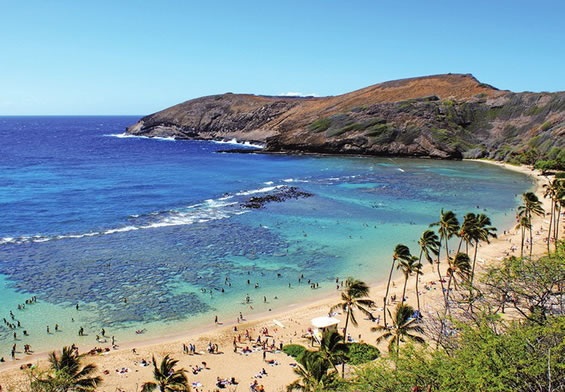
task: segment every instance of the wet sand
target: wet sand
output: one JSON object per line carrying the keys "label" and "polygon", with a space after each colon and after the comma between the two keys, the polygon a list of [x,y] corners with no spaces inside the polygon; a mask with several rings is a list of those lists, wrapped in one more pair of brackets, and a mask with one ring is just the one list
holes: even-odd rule
{"label": "wet sand", "polygon": [[[334,293],[314,301],[304,298],[303,302],[273,309],[269,312],[254,315],[248,320],[232,320],[223,324],[215,324],[212,319],[207,327],[188,331],[178,331],[168,337],[140,342],[117,342],[117,347],[112,348],[110,339],[98,345],[102,352],[86,355],[82,363],[95,363],[105,381],[97,391],[139,391],[142,383],[152,380],[152,366],[141,366],[142,359],[150,362],[153,354],[158,362],[167,353],[179,361],[179,366],[188,370],[188,377],[194,391],[215,391],[217,378],[228,379],[234,376],[239,385],[227,385],[226,390],[247,390],[252,383],[263,385],[266,391],[281,391],[296,378],[293,371],[294,360],[278,350],[281,344],[295,343],[309,345],[310,340],[305,337],[314,317],[328,315],[329,308],[341,300],[337,288]],[[0,364],[0,383],[6,392],[12,390],[18,385],[25,385],[29,377],[19,367],[28,363],[41,368],[46,366],[46,353],[27,355],[18,347],[17,359],[4,358],[8,361]],[[499,227],[499,238],[481,246],[478,252],[478,268],[495,263],[510,254],[519,255],[520,231],[512,228],[504,233]],[[428,283],[437,281],[437,274],[432,265],[426,264],[420,280],[420,300],[423,317],[441,308],[443,299],[440,285]],[[359,315],[359,327],[350,326],[348,330],[354,340],[374,344],[377,335],[369,330],[377,324]],[[549,200],[543,198],[543,185],[547,179],[528,168],[492,162],[487,162],[530,175],[536,180],[536,193],[544,205],[545,210],[549,212]],[[546,250],[544,239],[548,223],[546,217],[534,217],[534,246],[534,254],[543,254]],[[386,285],[386,280],[371,287],[371,297],[377,305],[377,309],[373,314],[382,318],[382,306]],[[389,295],[401,296],[403,277],[396,272]],[[416,302],[412,278],[407,290],[408,304],[415,306]],[[183,344],[196,346],[196,354],[183,354]],[[95,347],[80,345],[79,353],[86,353]],[[217,345],[218,353],[210,353],[206,348]],[[337,319],[345,321],[344,315],[336,314]],[[262,349],[264,340],[267,339],[267,350]],[[396,244],[390,244],[391,253]],[[248,346],[251,352],[242,352]],[[246,338],[246,330],[251,339]],[[267,374],[261,374],[263,368]],[[512,251],[514,245],[518,250]],[[261,343],[256,342],[259,336]],[[364,277],[352,276],[359,279]]]}

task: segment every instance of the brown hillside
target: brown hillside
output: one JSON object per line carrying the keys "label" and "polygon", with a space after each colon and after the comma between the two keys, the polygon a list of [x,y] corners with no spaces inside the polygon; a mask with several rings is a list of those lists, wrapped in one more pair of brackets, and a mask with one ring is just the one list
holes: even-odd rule
{"label": "brown hillside", "polygon": [[516,93],[500,90],[480,82],[469,74],[446,74],[405,79],[381,83],[341,95],[328,97],[277,97],[230,93],[193,99],[145,117],[126,131],[132,134],[150,136],[170,136],[188,139],[233,139],[265,143],[267,151],[280,151],[415,156],[442,158],[480,157],[486,156],[502,159],[526,153],[534,158],[540,156],[558,156],[565,143],[562,136],[565,131],[565,93]]}
{"label": "brown hillside", "polygon": [[474,99],[478,96],[495,98],[505,93],[488,85],[481,83],[470,74],[447,74],[403,79],[381,83],[341,95],[305,101],[302,105],[298,105],[289,110],[283,122],[279,124],[273,124],[273,126],[283,125],[286,121],[292,124],[306,120],[312,122],[319,118],[330,116],[338,113],[345,112],[357,107],[364,107],[375,104],[400,102],[432,96],[436,96],[441,99],[468,100]]}

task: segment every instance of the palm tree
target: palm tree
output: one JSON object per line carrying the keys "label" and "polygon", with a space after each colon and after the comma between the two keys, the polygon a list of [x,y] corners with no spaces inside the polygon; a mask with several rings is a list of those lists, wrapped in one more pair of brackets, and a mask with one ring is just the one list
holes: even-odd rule
{"label": "palm tree", "polygon": [[430,224],[430,227],[439,226],[438,230],[440,234],[440,242],[441,240],[445,241],[445,247],[447,256],[449,259],[449,253],[448,240],[460,230],[460,225],[455,213],[451,211],[444,211],[442,208],[440,215],[440,219],[438,222]]}
{"label": "palm tree", "polygon": [[102,378],[98,376],[94,377],[90,376],[96,371],[96,366],[92,364],[88,364],[81,368],[78,353],[73,348],[64,346],[60,356],[54,351],[49,354],[48,359],[50,368],[55,374],[48,375],[46,379],[38,379],[34,381],[35,385],[59,392],[76,391],[92,391],[96,389],[98,385],[102,383]]}
{"label": "palm tree", "polygon": [[[440,220],[437,222],[431,224],[430,227],[439,226],[438,231],[440,235],[440,243],[445,240],[446,258],[448,262],[450,260],[448,243],[449,239],[459,231],[459,222],[455,214],[451,211],[445,211],[442,209],[440,213]],[[440,253],[438,250],[437,261],[437,270],[442,289],[442,292],[445,292],[443,282],[443,280],[440,269]]]}
{"label": "palm tree", "polygon": [[555,247],[556,252],[558,248],[559,236],[559,228],[561,213],[562,208],[565,207],[565,180],[562,179],[556,206],[556,218],[554,227],[555,229],[554,241]]}
{"label": "palm tree", "polygon": [[550,253],[550,243],[552,235],[554,234],[552,229],[553,227],[554,214],[556,205],[555,201],[556,199],[558,187],[558,181],[554,180],[553,182],[550,181],[542,186],[545,187],[544,198],[550,197],[551,199],[549,227],[548,226],[547,248],[547,252]]}
{"label": "palm tree", "polygon": [[[427,261],[431,264],[433,264],[433,260],[432,255],[438,256],[439,252],[439,248],[441,244],[437,235],[434,231],[429,229],[424,231],[418,241],[418,244],[420,248],[419,262],[421,267],[422,258],[425,257]],[[417,306],[417,310],[420,311],[420,303],[418,285],[419,280],[417,275],[422,273],[421,269],[417,274],[416,284]]]}
{"label": "palm tree", "polygon": [[339,303],[331,307],[330,312],[340,309],[346,314],[346,320],[343,335],[343,341],[345,342],[349,320],[354,326],[358,325],[353,309],[357,309],[369,317],[372,313],[366,308],[374,306],[374,302],[368,298],[369,292],[369,288],[366,283],[350,277],[346,279],[345,288],[341,293],[342,302]]}
{"label": "palm tree", "polygon": [[[532,192],[527,192],[523,194],[522,193],[522,197],[524,204],[518,207],[518,218],[526,217],[528,223],[530,235],[530,259],[533,251],[533,236],[532,219],[533,215],[543,216],[545,212],[541,202],[538,198],[536,194]],[[522,245],[524,241],[522,237]],[[523,235],[526,233],[523,231]],[[523,256],[523,250],[522,252],[522,258]]]}
{"label": "palm tree", "polygon": [[[341,292],[341,296],[342,302],[339,303],[331,307],[330,312],[340,309],[346,313],[346,320],[343,332],[343,342],[345,343],[347,334],[347,330],[349,321],[355,326],[359,325],[354,315],[354,309],[357,309],[371,318],[371,312],[366,308],[374,306],[374,302],[368,298],[369,292],[369,288],[366,283],[350,277],[346,279],[345,286],[345,290]],[[342,362],[342,378],[345,371],[345,362]]]}
{"label": "palm tree", "polygon": [[319,353],[335,370],[337,372],[336,364],[340,363],[344,363],[348,360],[347,353],[349,350],[349,345],[343,342],[341,335],[335,331],[330,331],[326,330],[322,335],[322,338],[320,342],[320,346]]}
{"label": "palm tree", "polygon": [[418,319],[413,318],[414,310],[411,306],[403,304],[398,304],[396,310],[394,317],[391,314],[392,324],[392,328],[387,328],[383,326],[378,326],[371,329],[374,332],[378,331],[383,333],[375,340],[379,343],[384,340],[389,340],[388,349],[390,353],[396,347],[396,353],[398,356],[400,343],[405,341],[407,339],[417,343],[424,343],[425,341],[423,337],[422,337],[413,333],[423,334],[424,332],[422,326],[417,325]]}
{"label": "palm tree", "polygon": [[531,222],[529,218],[527,216],[523,215],[517,214],[517,218],[518,222],[516,228],[520,228],[521,232],[521,250],[520,257],[523,258],[524,249],[525,237],[526,230],[531,229]]}
{"label": "palm tree", "polygon": [[544,197],[549,197],[551,200],[551,208],[547,242],[548,254],[550,250],[550,245],[552,237],[555,241],[555,246],[557,250],[557,243],[559,232],[559,219],[562,205],[565,205],[565,180],[556,178],[552,181],[547,182],[549,183],[542,185],[545,189]]}
{"label": "palm tree", "polygon": [[457,251],[458,254],[461,250],[462,243],[465,242],[466,244],[466,251],[468,251],[469,244],[471,243],[474,238],[475,233],[477,225],[477,216],[473,213],[467,213],[464,217],[463,223],[461,224],[460,229],[458,235],[460,239]]}
{"label": "palm tree", "polygon": [[177,365],[178,360],[173,359],[167,354],[162,360],[159,366],[158,366],[154,356],[152,358],[153,368],[154,366],[153,373],[155,382],[147,382],[142,385],[141,390],[143,392],[149,392],[159,388],[159,392],[186,392],[190,391],[186,374],[186,370],[184,368],[176,370],[173,368]]}
{"label": "palm tree", "polygon": [[483,214],[478,214],[475,219],[473,228],[471,231],[471,240],[474,241],[474,251],[472,267],[470,279],[471,287],[473,282],[474,276],[479,243],[483,241],[490,244],[490,238],[497,238],[497,234],[495,233],[497,229],[493,227],[490,219],[487,215]]}
{"label": "palm tree", "polygon": [[294,369],[294,371],[299,377],[299,379],[288,385],[286,389],[289,392],[296,390],[307,392],[315,392],[324,390],[324,385],[331,381],[335,373],[328,374],[329,365],[327,361],[324,359],[319,351],[309,351],[307,350],[297,358],[297,365]]}
{"label": "palm tree", "polygon": [[448,268],[447,273],[449,278],[446,295],[446,308],[447,310],[449,299],[449,293],[451,286],[452,281],[456,290],[457,288],[457,277],[462,282],[470,281],[469,280],[471,272],[471,262],[468,254],[460,252],[453,259]]}
{"label": "palm tree", "polygon": [[392,274],[394,270],[395,264],[398,260],[406,260],[412,257],[409,248],[402,244],[398,244],[395,248],[393,253],[392,260],[391,270],[390,271],[385,294],[383,301],[384,304],[383,309],[384,318],[384,322],[385,328],[387,325],[387,316],[386,318],[387,301],[389,293],[391,280],[392,280]]}
{"label": "palm tree", "polygon": [[[405,301],[405,297],[408,279],[414,273],[421,273],[422,266],[419,262],[417,256],[412,256],[407,259],[400,259],[397,265],[397,269],[401,269],[405,278],[403,287],[401,303],[403,304]],[[418,279],[418,277],[415,278]]]}

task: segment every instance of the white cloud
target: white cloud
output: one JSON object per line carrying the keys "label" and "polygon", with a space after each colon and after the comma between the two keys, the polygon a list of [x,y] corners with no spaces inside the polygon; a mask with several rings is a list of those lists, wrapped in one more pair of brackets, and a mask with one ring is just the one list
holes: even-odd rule
{"label": "white cloud", "polygon": [[279,94],[280,96],[297,97],[308,97],[310,96],[317,97],[320,95],[316,93],[311,93],[307,94],[299,92],[295,92],[289,91],[291,92],[287,92]]}

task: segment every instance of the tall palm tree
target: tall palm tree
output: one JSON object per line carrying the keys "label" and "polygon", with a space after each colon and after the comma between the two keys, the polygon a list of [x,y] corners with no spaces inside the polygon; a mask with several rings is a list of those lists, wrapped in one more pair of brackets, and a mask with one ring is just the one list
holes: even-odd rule
{"label": "tall palm tree", "polygon": [[378,326],[371,329],[374,332],[381,332],[381,335],[377,339],[377,344],[384,340],[388,340],[389,342],[388,349],[390,353],[395,348],[397,356],[399,352],[400,343],[405,341],[407,339],[417,343],[424,343],[425,341],[423,337],[416,334],[423,334],[424,332],[422,327],[418,325],[418,320],[412,317],[414,313],[414,310],[411,306],[403,304],[398,304],[396,310],[394,317],[391,314],[392,324],[392,328],[387,328],[383,326]]}
{"label": "tall palm tree", "polygon": [[555,200],[557,195],[558,183],[555,179],[554,181],[548,181],[548,183],[544,184],[543,187],[545,190],[544,194],[544,198],[548,197],[551,199],[550,212],[550,217],[548,229],[547,246],[547,252],[550,253],[550,244],[551,238],[554,233],[553,228],[553,224],[555,208]]}
{"label": "tall palm tree", "polygon": [[[422,266],[422,258],[425,257],[427,261],[431,264],[433,264],[433,260],[432,255],[437,256],[439,253],[439,248],[441,244],[437,235],[433,230],[427,229],[429,230],[424,231],[418,241],[418,244],[420,248],[420,252],[419,259],[420,266]],[[420,311],[420,302],[418,286],[419,279],[417,275],[422,273],[421,269],[417,274],[416,284],[417,306],[417,310]]]}
{"label": "tall palm tree", "polygon": [[[440,244],[443,240],[445,244],[446,255],[446,259],[448,263],[450,258],[449,253],[449,247],[448,245],[449,239],[453,237],[459,230],[459,222],[456,216],[456,214],[451,211],[445,211],[442,209],[440,213],[440,221],[430,224],[430,227],[438,226],[438,230],[440,237]],[[442,290],[442,292],[445,292],[443,282],[443,278],[441,274],[440,265],[440,253],[438,250],[437,269],[438,275]]]}
{"label": "tall palm tree", "polygon": [[186,374],[187,372],[184,368],[176,370],[173,368],[177,365],[178,360],[173,359],[167,354],[161,361],[160,365],[158,366],[154,356],[152,357],[154,382],[147,382],[142,385],[141,390],[143,392],[149,392],[158,388],[160,392],[186,392],[190,391]]}
{"label": "tall palm tree", "polygon": [[[523,203],[525,204],[518,207],[518,214],[519,218],[526,217],[528,224],[529,222],[530,244],[530,259],[533,251],[533,234],[532,219],[533,215],[543,216],[545,212],[541,202],[535,193],[531,192],[526,192],[522,194]],[[523,250],[522,255],[523,257]],[[523,238],[522,241],[523,244]]]}
{"label": "tall palm tree", "polygon": [[446,309],[448,309],[449,295],[450,290],[452,281],[454,284],[454,288],[457,289],[457,278],[462,282],[468,282],[470,277],[471,271],[471,262],[468,254],[460,252],[453,258],[447,271],[449,278],[446,295]]}
{"label": "tall palm tree", "polygon": [[555,215],[556,213],[556,218],[554,227],[555,229],[554,241],[555,247],[556,252],[558,248],[559,236],[560,233],[559,228],[561,213],[562,210],[565,205],[565,179],[561,179],[561,184],[557,201],[556,210]]}
{"label": "tall palm tree", "polygon": [[520,257],[523,258],[524,256],[524,252],[525,236],[526,230],[531,229],[531,221],[529,217],[525,215],[520,215],[520,213],[517,214],[517,219],[518,223],[516,227],[520,229],[521,231],[521,248]]}
{"label": "tall palm tree", "polygon": [[412,257],[409,249],[406,245],[398,244],[395,248],[392,257],[392,263],[391,268],[388,279],[387,286],[385,294],[383,301],[383,308],[384,322],[385,328],[387,325],[387,319],[386,315],[387,303],[393,271],[394,271],[395,265],[398,260],[406,260]]}
{"label": "tall palm tree", "polygon": [[77,353],[73,348],[64,346],[60,356],[54,351],[49,354],[48,359],[53,374],[48,375],[46,379],[37,379],[32,383],[38,386],[58,392],[77,391],[94,391],[101,383],[103,379],[99,376],[91,376],[96,370],[96,366],[92,364],[88,364],[81,368],[80,359]]}
{"label": "tall palm tree", "polygon": [[474,243],[474,252],[470,280],[471,285],[472,287],[474,276],[477,256],[479,243],[482,242],[490,243],[490,238],[498,238],[496,233],[497,229],[493,227],[490,218],[485,214],[480,213],[476,216],[473,229],[471,231],[471,239]]}
{"label": "tall palm tree", "polygon": [[397,269],[401,269],[405,278],[403,287],[401,303],[404,304],[408,279],[414,273],[422,272],[421,271],[422,266],[419,262],[417,256],[411,256],[410,258],[398,260]]}
{"label": "tall palm tree", "polygon": [[347,354],[349,350],[349,345],[343,342],[341,335],[335,331],[324,331],[322,338],[320,342],[320,347],[319,352],[322,357],[333,367],[336,372],[338,371],[336,367],[338,363],[344,363],[348,360]]}
{"label": "tall palm tree", "polygon": [[316,392],[324,390],[324,385],[331,381],[335,373],[328,373],[329,365],[327,361],[323,357],[319,351],[311,351],[307,350],[297,358],[297,365],[294,369],[295,374],[299,375],[299,379],[288,385],[286,389],[289,392],[296,390],[307,392]]}
{"label": "tall palm tree", "polygon": [[370,316],[370,312],[367,308],[374,306],[374,302],[368,298],[369,292],[369,288],[365,282],[350,277],[346,279],[344,290],[341,293],[341,302],[331,307],[330,312],[340,309],[346,314],[346,320],[344,330],[343,341],[345,342],[349,320],[356,327],[358,323],[355,316],[354,309],[361,311],[365,315]]}
{"label": "tall palm tree", "polygon": [[445,241],[445,246],[447,256],[449,259],[449,249],[448,240],[452,238],[460,229],[460,225],[455,213],[451,211],[444,211],[442,208],[440,215],[440,220],[437,222],[431,224],[430,227],[439,226],[438,231],[440,235],[440,241]]}
{"label": "tall palm tree", "polygon": [[544,197],[549,197],[551,200],[551,205],[549,226],[548,230],[547,247],[549,254],[550,248],[550,244],[553,236],[555,243],[555,249],[557,249],[557,245],[559,232],[559,219],[562,205],[565,205],[565,180],[560,178],[555,178],[542,186],[545,188]]}

